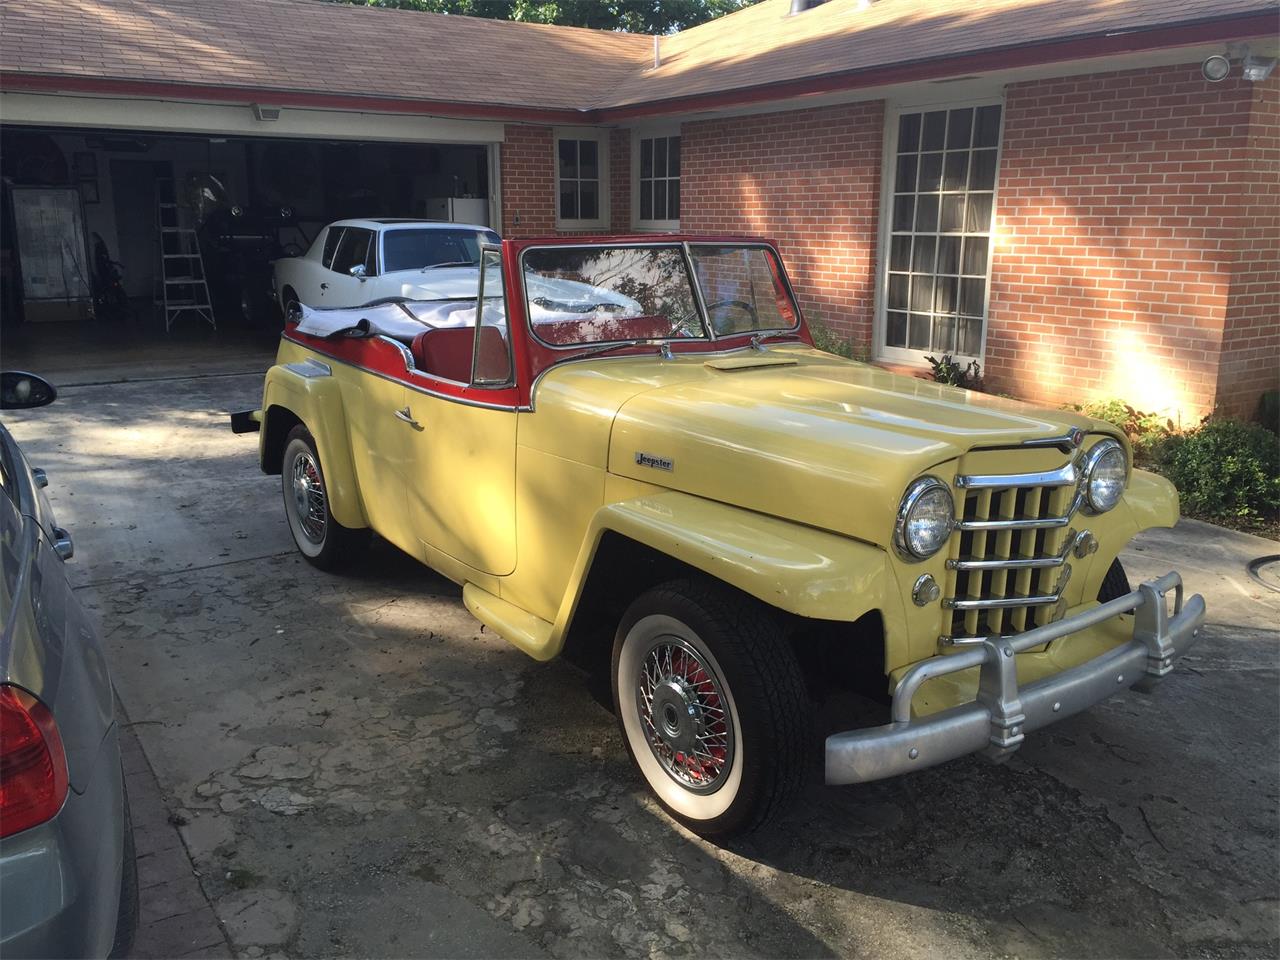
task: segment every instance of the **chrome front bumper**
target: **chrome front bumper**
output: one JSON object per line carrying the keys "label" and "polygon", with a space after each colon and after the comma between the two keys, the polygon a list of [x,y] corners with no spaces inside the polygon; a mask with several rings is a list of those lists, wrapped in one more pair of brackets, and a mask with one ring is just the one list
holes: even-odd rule
{"label": "chrome front bumper", "polygon": [[[1184,603],[1181,576],[1172,572],[1123,596],[1071,617],[1011,637],[989,640],[958,653],[933,657],[906,671],[892,696],[892,722],[880,727],[843,732],[827,737],[825,749],[826,782],[833,785],[873,781],[924,768],[979,751],[993,759],[1003,759],[1017,749],[1027,733],[1088,708],[1127,687],[1149,690],[1197,640],[1205,615],[1205,601],[1197,594]],[[1018,688],[1015,655],[1088,628],[1130,611],[1136,613],[1133,639],[1089,661]],[[979,667],[978,699],[921,719],[911,719],[912,699],[926,680]],[[1166,597],[1175,593],[1171,613]]]}

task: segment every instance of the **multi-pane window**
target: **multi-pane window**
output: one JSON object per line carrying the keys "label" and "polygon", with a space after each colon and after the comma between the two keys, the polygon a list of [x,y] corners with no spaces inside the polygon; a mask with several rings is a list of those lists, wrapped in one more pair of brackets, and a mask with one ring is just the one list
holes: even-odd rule
{"label": "multi-pane window", "polygon": [[991,238],[1001,116],[999,104],[900,114],[893,172],[885,296],[885,347],[976,356],[981,353],[990,268]]}
{"label": "multi-pane window", "polygon": [[680,136],[662,136],[639,139],[639,220],[643,222],[670,222],[679,220],[680,198]]}
{"label": "multi-pane window", "polygon": [[557,140],[558,172],[558,208],[560,221],[595,221],[601,219],[601,176],[600,143],[595,139],[572,139],[562,138]]}

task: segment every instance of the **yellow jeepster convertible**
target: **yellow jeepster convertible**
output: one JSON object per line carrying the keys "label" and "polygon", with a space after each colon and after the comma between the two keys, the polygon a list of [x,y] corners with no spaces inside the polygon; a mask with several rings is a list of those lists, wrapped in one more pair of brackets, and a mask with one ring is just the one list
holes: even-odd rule
{"label": "yellow jeepster convertible", "polygon": [[[821,759],[829,784],[864,782],[917,770],[974,752],[1005,758],[1032,732],[1132,686],[1149,687],[1195,641],[1205,614],[1200,596],[1186,597],[1176,572],[1131,589],[1116,555],[1139,530],[1177,521],[1177,494],[1167,481],[1132,467],[1126,438],[1105,423],[897,375],[815,350],[774,244],[738,238],[665,237],[512,241],[476,248],[474,299],[375,303],[356,310],[303,310],[288,320],[260,409],[232,415],[235,430],[259,430],[261,469],[282,477],[284,507],[299,551],[319,568],[333,569],[353,559],[371,530],[463,587],[463,600],[476,618],[536,660],[566,655],[611,674],[615,709],[631,757],[663,807],[697,833],[722,836],[755,828],[783,809]],[[882,716],[835,728],[816,719],[848,690],[868,694]]]}

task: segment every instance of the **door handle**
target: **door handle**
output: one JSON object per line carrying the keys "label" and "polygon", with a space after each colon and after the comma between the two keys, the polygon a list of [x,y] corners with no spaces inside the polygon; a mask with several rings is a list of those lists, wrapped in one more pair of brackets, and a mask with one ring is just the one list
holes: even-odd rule
{"label": "door handle", "polygon": [[329,288],[329,284],[326,282],[321,282],[319,286],[321,290],[326,290]]}
{"label": "door handle", "polygon": [[411,415],[410,409],[407,405],[404,409],[395,410],[394,414],[396,418],[408,424],[416,430],[420,431],[424,428]]}

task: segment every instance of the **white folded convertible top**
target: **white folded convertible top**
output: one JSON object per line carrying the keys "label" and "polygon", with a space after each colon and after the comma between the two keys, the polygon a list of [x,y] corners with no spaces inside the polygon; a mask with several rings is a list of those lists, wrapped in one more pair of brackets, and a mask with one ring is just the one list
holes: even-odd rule
{"label": "white folded convertible top", "polygon": [[320,309],[300,304],[302,317],[297,327],[297,332],[319,337],[328,337],[346,331],[356,331],[368,335],[382,334],[408,343],[417,335],[433,328],[471,326],[475,321],[475,301],[450,300],[446,301],[414,301],[382,303],[364,307]]}

